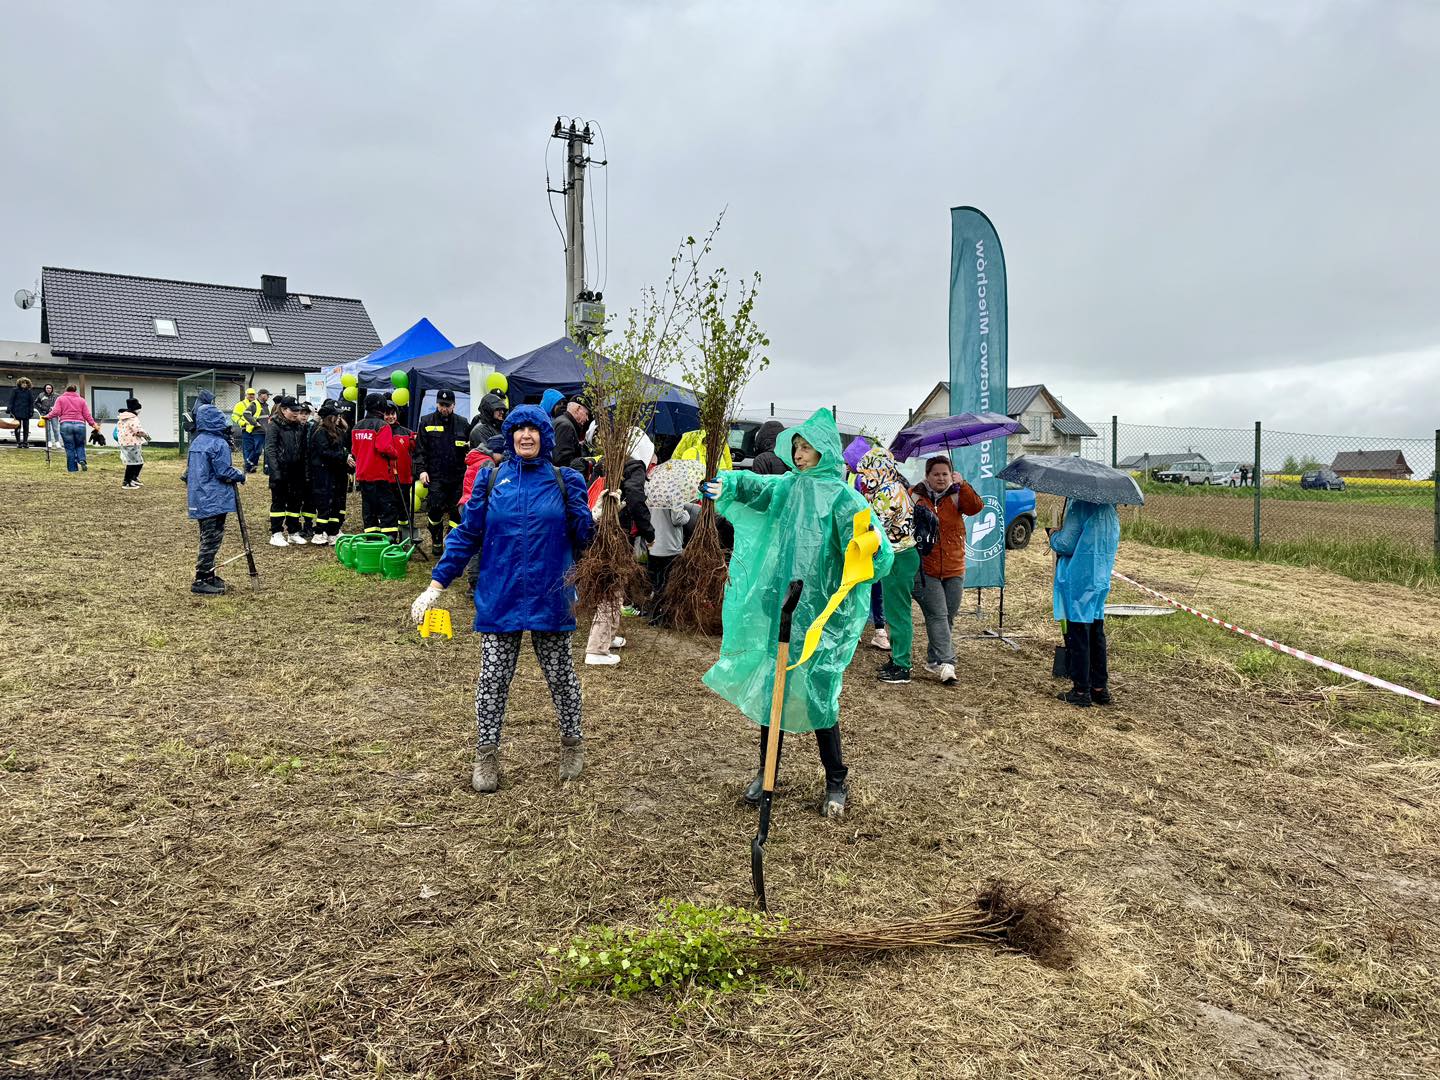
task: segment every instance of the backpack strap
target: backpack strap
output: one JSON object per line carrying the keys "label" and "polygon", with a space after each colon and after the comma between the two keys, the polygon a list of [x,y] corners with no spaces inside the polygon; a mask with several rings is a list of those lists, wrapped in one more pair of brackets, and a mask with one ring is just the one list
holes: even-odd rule
{"label": "backpack strap", "polygon": [[[496,474],[500,466],[498,462],[488,470],[490,474],[487,478],[486,485],[486,492],[487,502],[494,489],[496,480]],[[552,463],[552,468],[557,484],[564,495],[565,484],[561,467]]]}

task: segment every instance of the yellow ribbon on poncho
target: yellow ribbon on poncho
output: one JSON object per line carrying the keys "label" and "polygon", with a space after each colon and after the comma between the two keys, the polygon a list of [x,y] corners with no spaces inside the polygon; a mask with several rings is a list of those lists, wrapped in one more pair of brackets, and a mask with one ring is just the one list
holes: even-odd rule
{"label": "yellow ribbon on poncho", "polygon": [[880,546],[880,535],[871,525],[871,510],[867,508],[856,513],[853,520],[853,536],[846,548],[840,586],[806,632],[802,654],[796,662],[788,666],[786,670],[792,670],[806,662],[817,649],[826,622],[854,587],[874,578],[874,557]]}

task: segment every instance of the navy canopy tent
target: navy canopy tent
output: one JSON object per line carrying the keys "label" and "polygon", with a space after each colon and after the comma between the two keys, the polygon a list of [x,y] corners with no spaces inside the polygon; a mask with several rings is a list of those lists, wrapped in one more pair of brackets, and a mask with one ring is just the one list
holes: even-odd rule
{"label": "navy canopy tent", "polygon": [[474,362],[486,364],[503,371],[506,361],[482,342],[409,358],[387,365],[362,371],[359,375],[361,386],[367,391],[386,393],[392,388],[391,376],[396,370],[405,372],[411,396],[411,415],[418,418],[428,406],[433,406],[433,395],[427,403],[427,396],[445,388],[457,394],[457,410],[467,416],[469,412],[469,363]]}
{"label": "navy canopy tent", "polygon": [[422,318],[407,330],[375,351],[348,364],[331,366],[322,370],[326,380],[326,396],[336,398],[341,396],[343,374],[354,374],[365,386],[366,372],[379,366],[392,365],[407,359],[454,347],[452,343],[426,318]]}
{"label": "navy canopy tent", "polygon": [[[546,389],[553,388],[569,396],[579,392],[585,384],[586,372],[582,347],[568,337],[562,337],[531,351],[512,358],[497,368],[507,375],[509,383],[508,397],[511,405],[539,401]],[[678,435],[699,428],[698,403],[693,393],[686,388],[662,380],[650,434]],[[596,354],[596,362],[603,365],[604,357]]]}

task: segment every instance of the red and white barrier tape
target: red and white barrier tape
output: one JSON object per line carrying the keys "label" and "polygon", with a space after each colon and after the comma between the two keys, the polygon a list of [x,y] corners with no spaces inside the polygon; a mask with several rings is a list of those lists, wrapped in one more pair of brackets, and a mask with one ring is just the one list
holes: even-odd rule
{"label": "red and white barrier tape", "polygon": [[1194,615],[1212,624],[1253,640],[1281,653],[1357,681],[1434,706],[1440,706],[1440,701],[1421,693],[1283,644],[1183,604],[1114,570],[1113,576],[1140,591],[1177,609]]}

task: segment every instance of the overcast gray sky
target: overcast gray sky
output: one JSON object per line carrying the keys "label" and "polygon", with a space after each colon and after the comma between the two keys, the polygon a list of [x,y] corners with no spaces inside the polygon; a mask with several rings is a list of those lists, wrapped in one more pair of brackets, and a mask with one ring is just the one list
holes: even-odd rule
{"label": "overcast gray sky", "polygon": [[[245,284],[267,271],[288,275],[292,289],[362,297],[385,340],[426,314],[457,344],[478,339],[511,356],[562,333],[563,255],[543,190],[547,134],[558,113],[598,119],[609,157],[606,298],[614,312],[663,275],[673,243],[730,206],[716,261],[766,275],[759,312],[773,342],[773,363],[750,399],[902,413],[947,373],[948,207],[973,203],[992,216],[1008,254],[1011,383],[1045,382],[1085,419],[1242,426],[1258,418],[1280,429],[1423,436],[1440,424],[1440,3],[1416,0],[979,3],[405,3],[67,3],[7,5],[0,51],[6,105],[0,113],[0,287],[29,287],[44,264]],[[38,316],[0,307],[0,338],[36,339]]]}

